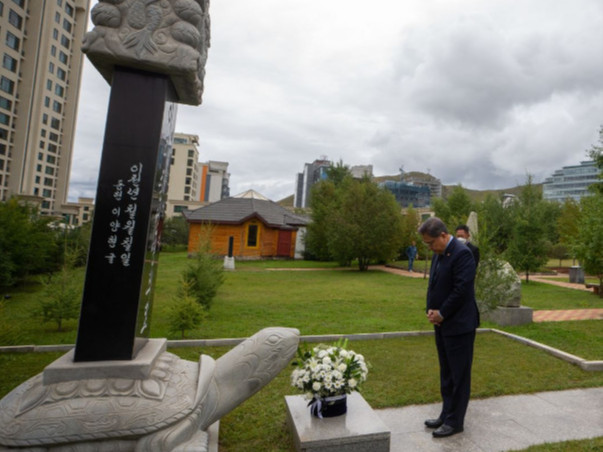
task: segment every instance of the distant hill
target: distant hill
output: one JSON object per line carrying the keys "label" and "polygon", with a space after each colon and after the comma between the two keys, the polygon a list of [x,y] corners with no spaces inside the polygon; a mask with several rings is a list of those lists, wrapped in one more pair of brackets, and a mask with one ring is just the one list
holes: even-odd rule
{"label": "distant hill", "polygon": [[[413,172],[405,172],[404,175],[407,178],[420,178],[434,181],[438,178],[430,174],[415,171]],[[400,173],[395,175],[377,176],[373,177],[373,180],[378,183],[383,182],[387,180],[400,181],[402,176]]]}
{"label": "distant hill", "polygon": [[[470,197],[474,202],[481,202],[490,194],[499,199],[503,194],[512,194],[518,196],[524,186],[517,186],[515,187],[501,189],[481,190],[474,190],[463,187]],[[445,200],[452,191],[455,186],[453,185],[443,185],[442,190],[442,195]],[[534,184],[532,185],[542,193],[542,184]]]}

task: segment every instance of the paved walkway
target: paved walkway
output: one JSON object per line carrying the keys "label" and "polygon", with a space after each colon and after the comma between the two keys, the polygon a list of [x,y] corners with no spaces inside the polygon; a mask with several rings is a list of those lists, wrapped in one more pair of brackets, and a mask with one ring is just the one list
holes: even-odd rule
{"label": "paved walkway", "polygon": [[422,424],[425,419],[437,416],[441,407],[440,404],[416,405],[399,408],[375,410],[377,414],[391,431],[391,452],[490,452],[520,450],[533,445],[591,438],[603,436],[603,387],[500,397],[470,401],[465,421],[465,432],[446,438],[438,439],[432,438],[431,431]]}
{"label": "paved walkway", "polygon": [[[544,283],[566,288],[568,288],[590,292],[594,292],[592,288],[586,288],[585,284],[571,283],[566,280],[569,279],[568,275],[563,276],[558,279],[551,279],[555,276],[530,275],[528,280],[532,281]],[[522,275],[522,279],[525,280],[526,279],[525,275]],[[566,281],[562,280],[563,277]]]}
{"label": "paved walkway", "polygon": [[429,278],[429,271],[426,275],[423,271],[414,271],[410,272],[399,268],[391,267],[383,265],[377,265],[368,267],[372,270],[378,270],[390,273],[408,277],[419,278]]}
{"label": "paved walkway", "polygon": [[533,312],[533,322],[544,322],[565,321],[580,320],[603,319],[603,308],[599,309],[583,309],[561,310],[538,310]]}

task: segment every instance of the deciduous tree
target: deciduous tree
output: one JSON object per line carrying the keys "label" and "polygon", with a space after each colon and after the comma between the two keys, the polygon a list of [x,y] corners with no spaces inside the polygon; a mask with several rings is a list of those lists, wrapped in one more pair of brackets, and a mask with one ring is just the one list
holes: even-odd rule
{"label": "deciduous tree", "polygon": [[366,270],[370,262],[384,261],[397,256],[402,240],[402,224],[400,208],[392,194],[366,178],[359,180],[353,179],[344,165],[341,163],[328,172],[329,178],[316,184],[311,196],[312,222],[309,226],[306,238],[306,247],[310,256],[321,259],[334,259],[344,265],[348,265],[357,258],[360,270]]}
{"label": "deciduous tree", "polygon": [[447,201],[450,213],[450,217],[447,224],[452,229],[456,228],[457,225],[466,223],[471,211],[475,209],[474,204],[466,190],[460,185],[453,187],[451,194],[448,196]]}
{"label": "deciduous tree", "polygon": [[542,201],[542,195],[532,183],[532,176],[528,175],[527,181],[520,192],[519,201],[513,205],[514,215],[515,220],[513,230],[513,234],[506,252],[506,256],[513,267],[519,271],[525,271],[527,283],[529,281],[529,274],[541,268],[547,262],[546,243],[547,245],[545,228],[549,226],[543,214]]}
{"label": "deciduous tree", "polygon": [[402,223],[400,208],[393,195],[385,189],[379,187],[368,179],[359,180],[348,180],[339,192],[340,200],[333,212],[332,221],[328,229],[328,238],[329,248],[334,257],[341,262],[357,259],[360,271],[367,270],[370,262],[385,261],[396,257],[402,240]]}
{"label": "deciduous tree", "polygon": [[60,258],[58,250],[56,233],[48,225],[51,219],[39,216],[35,208],[21,204],[14,198],[0,204],[0,286],[11,286],[27,275],[56,270],[59,266]]}
{"label": "deciduous tree", "polygon": [[308,225],[305,240],[306,258],[327,261],[332,259],[328,245],[328,228],[329,220],[336,203],[335,192],[336,194],[336,187],[332,180],[324,180],[314,185],[311,191],[310,204],[312,215],[312,222]]}
{"label": "deciduous tree", "polygon": [[574,251],[571,246],[574,242],[578,234],[578,225],[580,214],[580,206],[573,198],[567,198],[561,206],[560,214],[557,220],[557,230],[559,237],[559,244],[565,247],[572,257],[574,257]]}
{"label": "deciduous tree", "polygon": [[603,194],[603,124],[599,130],[599,143],[592,146],[588,153],[590,158],[594,160],[596,165],[600,169],[599,178],[599,182],[591,185],[590,189],[596,193]]}
{"label": "deciduous tree", "polygon": [[170,247],[177,247],[179,246],[184,248],[188,244],[189,232],[189,224],[183,216],[175,216],[168,219],[163,223],[163,226],[161,238],[162,248],[165,246]]}
{"label": "deciduous tree", "polygon": [[599,295],[603,298],[603,255],[603,194],[596,194],[592,196],[583,197],[580,204],[581,208],[581,213],[578,225],[578,233],[575,240],[574,245],[575,252],[583,267],[586,273],[596,276],[599,280]]}
{"label": "deciduous tree", "polygon": [[406,248],[411,245],[412,240],[416,242],[418,248],[420,248],[421,239],[417,231],[420,224],[420,217],[418,212],[411,204],[402,215],[402,242],[400,252],[401,257],[406,260]]}
{"label": "deciduous tree", "polygon": [[512,236],[514,223],[513,210],[503,206],[501,200],[497,199],[492,195],[488,195],[478,208],[480,247],[487,242],[493,249],[493,253],[500,254],[504,252],[508,247]]}

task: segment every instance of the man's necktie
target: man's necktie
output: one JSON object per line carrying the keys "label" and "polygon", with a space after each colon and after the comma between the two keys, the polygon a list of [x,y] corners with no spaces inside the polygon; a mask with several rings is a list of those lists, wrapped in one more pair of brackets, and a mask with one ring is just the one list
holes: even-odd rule
{"label": "man's necktie", "polygon": [[434,259],[433,270],[431,276],[433,278],[434,278],[438,271],[438,268],[440,264],[440,260],[441,256],[440,254],[436,254]]}

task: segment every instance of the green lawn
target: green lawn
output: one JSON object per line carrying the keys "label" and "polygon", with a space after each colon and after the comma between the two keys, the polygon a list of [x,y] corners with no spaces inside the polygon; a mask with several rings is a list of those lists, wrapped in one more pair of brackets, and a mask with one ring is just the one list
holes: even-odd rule
{"label": "green lawn", "polygon": [[586,320],[584,321],[547,322],[511,327],[499,328],[514,334],[534,340],[562,350],[588,360],[603,360],[603,337],[601,333],[603,321],[599,320]]}
{"label": "green lawn", "polygon": [[552,444],[550,443],[534,446],[524,449],[523,452],[599,452],[603,451],[603,437],[576,441],[570,441]]}
{"label": "green lawn", "polygon": [[599,297],[592,294],[592,292],[562,288],[549,284],[531,281],[528,283],[522,280],[522,297],[521,304],[530,307],[535,310],[564,309],[582,309],[603,308],[603,302]]}
{"label": "green lawn", "polygon": [[[270,271],[265,265],[237,262],[237,271],[226,273],[225,281],[214,302],[207,321],[196,331],[189,332],[188,337],[202,338],[242,337],[250,335],[262,328],[273,325],[295,327],[305,335],[314,334],[377,332],[430,328],[423,315],[426,280],[402,279],[398,276],[378,271],[360,272],[355,269],[341,271],[327,268],[316,271]],[[27,344],[53,344],[74,343],[77,325],[76,319],[65,323],[67,332],[57,333],[53,324],[40,325],[40,321],[31,317],[31,312],[37,305],[40,294],[28,287],[12,292],[12,298],[5,303],[4,316],[14,327],[0,334],[0,345]],[[178,334],[170,334],[165,315],[178,287],[180,273],[186,264],[185,254],[180,253],[161,256],[155,295],[151,333],[153,337],[179,338]],[[289,265],[293,263],[280,262],[278,266]]]}
{"label": "green lawn", "polygon": [[548,267],[563,267],[568,268],[575,265],[578,265],[578,261],[574,259],[562,259],[561,261],[558,259],[549,259],[546,265]]}
{"label": "green lawn", "polygon": [[[208,319],[199,329],[188,334],[192,338],[245,337],[267,326],[289,326],[299,328],[302,335],[341,333],[361,333],[391,331],[430,330],[423,313],[426,281],[376,271],[338,270],[333,263],[320,263],[318,271],[307,271],[308,262],[268,261],[264,262],[237,262],[235,272],[226,272],[226,279],[215,300]],[[473,394],[475,398],[573,388],[603,386],[603,372],[586,372],[540,351],[492,333],[478,334],[473,377]],[[350,348],[364,354],[372,365],[364,391],[365,398],[376,408],[435,402],[439,399],[436,355],[432,337],[420,337],[350,342]],[[284,395],[296,393],[289,384],[290,369],[285,369],[277,378],[255,396],[226,416],[221,422],[220,451],[293,451],[285,419]],[[41,295],[34,286],[25,286],[11,292],[0,318],[0,345],[33,343],[38,344],[74,343],[76,322],[68,322],[69,331],[59,333],[54,331],[54,324],[42,325],[30,315]],[[603,330],[600,319],[589,321],[542,323],[503,329],[550,345],[588,359],[603,359]],[[164,253],[160,259],[152,324],[152,337],[169,337],[164,317],[178,284],[179,276],[187,261],[184,253]],[[535,309],[561,309],[601,307],[600,300],[589,293],[531,282],[522,286],[522,303]],[[61,353],[40,353],[36,354],[0,354],[0,397],[29,377],[38,373]],[[185,359],[196,361],[201,352],[217,358],[229,349],[224,347],[170,349]],[[561,447],[590,447],[589,442],[580,442]],[[559,448],[555,451],[596,450],[585,448]],[[291,271],[273,271],[287,266]],[[485,327],[497,327],[486,322]]]}
{"label": "green lawn", "polygon": [[[544,353],[492,333],[481,333],[476,340],[475,361],[473,375],[473,398],[483,398],[502,395],[527,393],[574,388],[603,386],[603,372],[587,372]],[[371,365],[369,376],[362,394],[373,407],[378,408],[415,404],[434,403],[439,400],[438,385],[438,368],[433,337],[419,336],[393,339],[366,341],[350,341],[349,347],[365,356]],[[270,451],[292,451],[292,440],[286,426],[284,396],[296,393],[290,385],[290,367],[280,373],[272,382],[253,397],[223,418],[221,422],[220,447],[221,452]],[[0,354],[0,398],[13,387],[42,370],[44,366],[57,358],[61,354],[50,353],[46,354]],[[170,351],[192,361],[198,361],[199,354],[204,353],[217,358],[227,351],[227,347],[169,349]]]}
{"label": "green lawn", "polygon": [[[337,270],[334,263],[318,263],[319,270],[313,271],[305,268],[313,263],[301,261],[264,261],[260,262],[237,262],[235,271],[226,273],[225,283],[220,289],[207,319],[198,329],[187,333],[188,338],[245,337],[266,326],[274,325],[296,327],[303,335],[341,333],[361,333],[391,331],[425,330],[430,328],[423,315],[424,302],[427,280],[413,279],[378,271],[360,272],[355,269]],[[43,324],[31,314],[37,306],[41,295],[39,286],[28,285],[12,290],[10,299],[5,301],[0,320],[0,345],[31,344],[69,344],[75,342],[77,320],[65,322],[65,332],[57,332],[54,323]],[[178,334],[170,334],[165,318],[167,310],[178,287],[180,274],[187,262],[186,253],[163,253],[160,258],[152,321],[151,336],[178,339]],[[600,299],[587,292],[566,289],[532,281],[522,286],[522,304],[535,309],[568,309],[601,307]],[[293,271],[274,271],[274,267],[289,268]]]}

